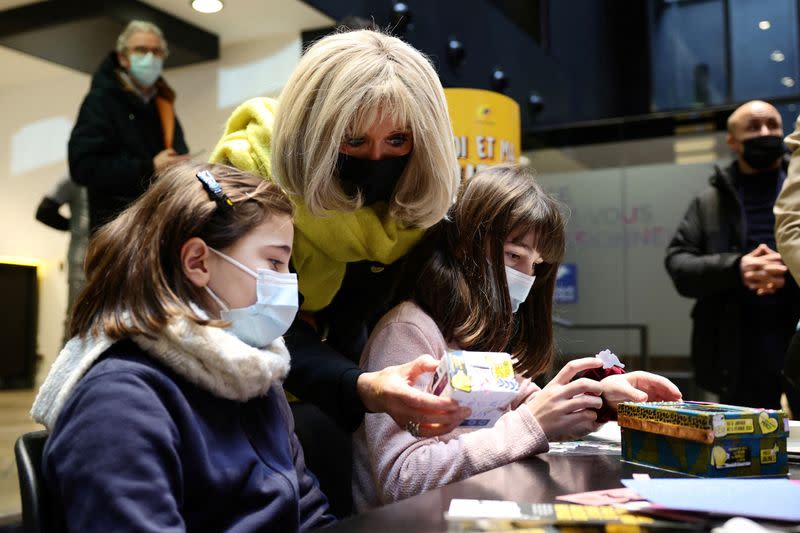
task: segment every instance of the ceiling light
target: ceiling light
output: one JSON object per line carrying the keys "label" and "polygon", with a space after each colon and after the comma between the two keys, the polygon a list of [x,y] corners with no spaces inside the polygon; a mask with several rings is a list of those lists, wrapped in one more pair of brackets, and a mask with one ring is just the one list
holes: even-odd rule
{"label": "ceiling light", "polygon": [[771,28],[771,23],[767,20],[762,20],[758,23],[758,27],[762,30],[767,30]]}
{"label": "ceiling light", "polygon": [[792,77],[786,76],[781,79],[781,83],[785,86],[788,87],[792,87],[795,85],[795,81]]}
{"label": "ceiling light", "polygon": [[505,72],[501,66],[496,66],[493,70],[491,74],[490,82],[492,90],[502,93],[508,86],[509,82],[508,76]]}
{"label": "ceiling light", "polygon": [[464,44],[457,37],[450,37],[448,41],[448,49],[447,53],[448,61],[453,68],[459,67],[463,62],[465,53]]}
{"label": "ceiling light", "polygon": [[771,60],[775,61],[776,62],[780,62],[784,61],[785,57],[783,53],[779,50],[774,50],[770,55]]}
{"label": "ceiling light", "polygon": [[222,0],[191,0],[191,7],[195,10],[199,12],[209,14],[218,12],[222,10],[224,6]]}

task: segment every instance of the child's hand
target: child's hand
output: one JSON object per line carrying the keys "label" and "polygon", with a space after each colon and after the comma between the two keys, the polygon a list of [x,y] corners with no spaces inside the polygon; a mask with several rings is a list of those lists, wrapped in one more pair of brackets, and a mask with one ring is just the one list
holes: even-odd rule
{"label": "child's hand", "polygon": [[652,373],[641,371],[636,371],[629,373],[609,376],[600,381],[602,388],[602,394],[607,404],[615,410],[620,402],[627,401],[679,401],[682,397],[680,390],[668,379]]}
{"label": "child's hand", "polygon": [[573,360],[567,363],[559,372],[526,406],[536,418],[549,441],[560,441],[578,438],[598,429],[599,425],[596,421],[596,412],[592,410],[602,407],[600,395],[602,391],[601,382],[584,378],[570,381],[577,373],[601,366],[602,362],[598,359],[592,357]]}

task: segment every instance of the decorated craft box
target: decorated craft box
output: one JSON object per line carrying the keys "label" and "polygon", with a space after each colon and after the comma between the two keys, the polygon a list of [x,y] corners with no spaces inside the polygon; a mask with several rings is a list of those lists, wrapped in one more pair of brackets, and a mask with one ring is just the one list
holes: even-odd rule
{"label": "decorated craft box", "polygon": [[519,392],[519,385],[515,379],[511,357],[506,353],[460,351],[448,351],[442,359],[430,382],[429,390],[434,394],[455,399],[462,406],[470,407],[472,414],[462,422],[462,426],[490,427],[495,423]]}
{"label": "decorated craft box", "polygon": [[785,412],[701,402],[646,402],[642,403],[621,403],[618,408],[618,422],[622,432],[622,458],[627,461],[701,477],[787,476],[788,471],[787,444],[788,420]]}

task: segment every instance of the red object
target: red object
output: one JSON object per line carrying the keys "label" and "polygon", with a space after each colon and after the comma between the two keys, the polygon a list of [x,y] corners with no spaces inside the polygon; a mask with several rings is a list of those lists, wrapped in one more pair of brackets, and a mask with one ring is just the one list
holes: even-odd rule
{"label": "red object", "polygon": [[[608,368],[598,368],[585,371],[582,377],[584,377],[598,381],[599,381],[611,375],[624,374],[625,372],[623,368],[618,366],[612,366]],[[597,422],[602,423],[618,419],[616,411],[606,403],[605,398],[603,398],[603,404],[601,408],[595,410],[597,414]]]}

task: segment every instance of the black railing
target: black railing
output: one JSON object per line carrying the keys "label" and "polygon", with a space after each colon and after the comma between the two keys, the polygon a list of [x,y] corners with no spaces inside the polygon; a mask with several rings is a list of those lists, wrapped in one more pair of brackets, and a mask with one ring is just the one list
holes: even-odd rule
{"label": "black railing", "polygon": [[637,330],[639,334],[639,370],[647,370],[649,351],[649,326],[645,324],[583,324],[577,323],[561,318],[553,316],[553,324],[567,329],[582,330]]}

